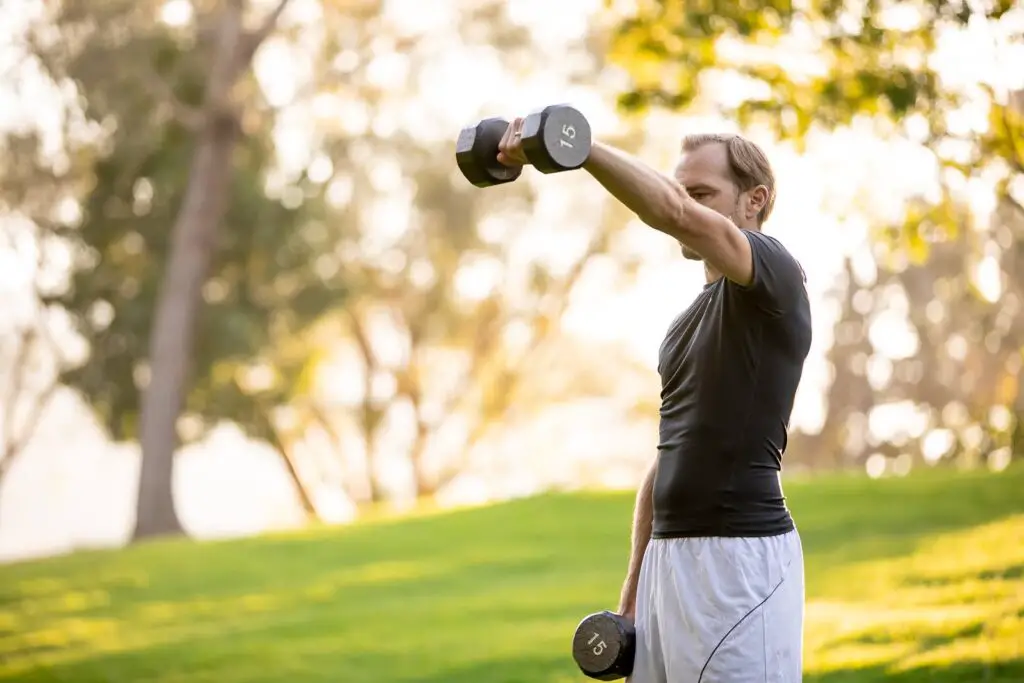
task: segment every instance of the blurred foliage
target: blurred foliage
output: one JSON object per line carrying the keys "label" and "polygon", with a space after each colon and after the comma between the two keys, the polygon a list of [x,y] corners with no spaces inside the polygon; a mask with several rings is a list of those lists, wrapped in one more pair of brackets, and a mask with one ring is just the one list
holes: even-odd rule
{"label": "blurred foliage", "polygon": [[0,485],[36,434],[44,416],[60,386],[60,372],[69,357],[55,340],[55,334],[66,321],[60,308],[43,306],[42,300],[48,290],[46,271],[52,260],[52,240],[45,239],[37,226],[27,221],[19,221],[4,207],[9,223],[0,234],[0,254],[8,255],[8,263],[13,266],[13,287],[8,287],[0,296],[0,305],[6,313],[0,321]]}
{"label": "blurred foliage", "polygon": [[[644,0],[615,26],[611,59],[625,69],[632,80],[619,102],[625,112],[642,113],[652,107],[683,109],[693,105],[710,106],[747,128],[764,127],[801,150],[815,134],[868,123],[881,136],[918,143],[933,155],[938,199],[912,198],[899,225],[876,225],[873,235],[874,274],[858,277],[848,263],[845,280],[834,292],[841,309],[830,359],[834,378],[828,390],[828,412],[821,434],[796,435],[791,449],[797,460],[822,467],[861,461],[872,453],[921,455],[926,451],[976,462],[993,452],[1024,454],[1024,393],[1019,385],[1024,333],[1021,323],[1024,221],[1024,93],[1007,92],[998,73],[988,73],[980,82],[963,84],[940,72],[936,56],[943,40],[968,33],[988,36],[999,62],[1021,46],[1022,6],[1014,1],[885,3],[873,0],[854,4],[824,0],[761,3],[756,10],[748,4],[711,1],[681,3]],[[906,317],[919,347],[909,358],[885,358],[870,337],[873,323],[893,312]],[[926,418],[883,438],[869,427],[873,413],[901,403],[910,400]],[[967,207],[967,189],[986,184],[995,190],[997,210],[983,225]],[[997,293],[979,287],[979,267],[996,270]],[[738,97],[735,88],[749,88]]]}
{"label": "blurred foliage", "polygon": [[[182,416],[168,412],[183,442],[200,440],[221,421],[231,421],[282,451],[298,486],[318,468],[296,466],[291,457],[315,436],[327,434],[333,459],[342,463],[342,485],[356,501],[390,496],[378,482],[379,459],[407,463],[416,495],[430,495],[463,470],[468,450],[527,391],[531,408],[573,392],[573,381],[550,382],[551,368],[530,362],[554,339],[571,291],[592,257],[610,249],[610,233],[624,224],[622,212],[606,212],[557,265],[523,256],[520,226],[530,219],[534,194],[528,181],[482,193],[454,175],[451,122],[416,99],[453,47],[472,50],[516,69],[542,60],[528,31],[510,19],[503,2],[464,2],[445,40],[421,34],[384,12],[381,2],[321,2],[283,16],[265,42],[251,74],[244,63],[225,95],[214,87],[237,4],[191,2],[192,17],[169,26],[158,0],[90,2],[65,1],[31,28],[26,64],[38,65],[59,92],[61,135],[49,145],[29,135],[10,165],[21,174],[23,196],[3,191],[10,204],[63,241],[71,255],[66,285],[46,295],[46,303],[69,310],[88,353],[61,378],[85,398],[114,439],[139,439],[142,431],[144,395],[153,385],[154,328],[165,292],[168,306],[188,305],[193,286],[172,273],[178,226],[191,194],[213,202],[222,190],[201,173],[205,150],[231,148],[224,218],[189,245],[211,264],[202,278]],[[259,63],[286,58],[293,59],[291,90],[259,79]],[[601,68],[588,35],[577,45],[572,79]],[[403,447],[377,445],[384,424],[408,426],[415,438]],[[473,268],[486,270],[496,287],[469,295],[458,285]],[[354,349],[360,368],[333,374],[337,354]],[[452,445],[427,457],[439,431],[463,433]],[[258,12],[247,13],[240,45],[258,29]],[[358,398],[338,398],[337,384],[359,387]],[[389,82],[384,65],[405,74],[401,82]],[[53,186],[42,202],[27,192]],[[169,464],[159,477],[169,492]]]}
{"label": "blurred foliage", "polygon": [[[345,45],[343,85],[331,85],[339,75],[323,78],[319,93],[368,116],[322,122],[318,147],[335,171],[328,185],[348,200],[332,205],[332,217],[342,236],[333,254],[321,256],[316,266],[343,270],[352,296],[341,318],[341,330],[359,358],[360,397],[353,403],[330,397],[332,379],[323,379],[318,410],[347,454],[348,492],[359,501],[411,493],[386,490],[378,470],[399,459],[409,469],[413,496],[430,496],[466,469],[473,446],[508,415],[512,408],[529,411],[585,390],[571,381],[552,383],[549,378],[587,371],[564,356],[557,362],[541,362],[560,338],[559,322],[573,289],[593,257],[611,250],[612,235],[626,224],[622,210],[605,211],[591,225],[565,227],[580,238],[556,261],[523,255],[540,236],[531,233],[534,192],[529,180],[480,192],[457,175],[452,158],[453,125],[422,100],[415,87],[436,80],[439,66],[459,51],[498,59],[508,70],[541,63],[543,57],[528,31],[510,19],[504,2],[463,2],[447,41],[415,29],[400,30],[384,17],[369,18],[358,27],[362,38]],[[599,71],[602,59],[583,41],[568,50],[582,70]],[[406,85],[382,89],[376,67],[386,61],[402,72]],[[395,430],[413,435],[403,446],[381,445],[382,436]],[[493,115],[489,102],[481,99],[475,116]],[[466,287],[474,273],[483,275],[477,286]],[[436,125],[452,134],[437,135]]]}
{"label": "blurred foliage", "polygon": [[[187,442],[204,436],[206,429],[225,419],[238,421],[254,438],[271,439],[270,409],[289,400],[295,394],[304,359],[281,357],[287,341],[303,333],[326,308],[342,301],[343,285],[339,277],[321,278],[308,265],[321,246],[306,236],[325,231],[318,188],[303,178],[289,188],[304,194],[300,206],[290,208],[263,192],[263,170],[272,160],[267,129],[248,135],[236,153],[231,198],[211,273],[204,288],[204,300],[186,408],[204,427],[182,433]],[[193,146],[187,133],[174,121],[165,121],[148,131],[138,126],[117,126],[106,142],[110,149],[93,167],[94,185],[83,202],[80,222],[71,233],[81,248],[69,290],[55,300],[76,314],[77,328],[90,345],[89,362],[65,374],[65,382],[82,392],[115,439],[135,439],[138,435],[139,391],[147,376],[146,359],[157,290],[164,277],[172,223],[185,191]],[[248,379],[266,363],[273,372],[262,383]],[[101,73],[96,73],[97,83],[104,83]]]}
{"label": "blurred foliage", "polygon": [[338,280],[319,278],[305,266],[319,245],[297,238],[323,217],[316,187],[300,178],[289,187],[301,200],[288,206],[264,192],[265,170],[273,163],[272,118],[259,115],[262,103],[246,77],[251,55],[274,24],[272,12],[258,27],[244,28],[240,3],[211,8],[196,4],[193,31],[181,30],[159,21],[165,3],[112,0],[98,4],[69,0],[53,8],[30,30],[31,57],[61,92],[60,106],[65,107],[64,138],[48,160],[36,154],[36,177],[61,173],[68,157],[85,157],[75,191],[63,198],[71,208],[53,221],[53,229],[68,241],[73,254],[67,289],[46,301],[69,310],[89,350],[86,363],[62,374],[62,381],[82,394],[115,439],[139,439],[143,455],[135,536],[179,532],[171,492],[172,459],[180,441],[195,441],[220,420],[234,420],[253,436],[280,445],[270,412],[293,396],[305,359],[281,356],[287,340],[304,333],[343,290]]}
{"label": "blurred foliage", "polygon": [[854,4],[824,0],[797,3],[782,1],[759,3],[756,9],[748,4],[709,0],[681,4],[662,0],[641,0],[616,29],[612,58],[626,67],[632,78],[632,88],[620,98],[626,110],[641,110],[650,106],[686,107],[697,98],[703,79],[728,70],[744,77],[756,88],[754,95],[728,108],[746,126],[756,119],[770,122],[780,138],[802,139],[815,127],[829,129],[852,123],[856,117],[879,114],[899,120],[917,113],[935,127],[934,133],[949,132],[943,113],[963,102],[962,94],[944,88],[929,60],[943,31],[967,27],[971,22],[998,21],[1019,3],[1009,0],[976,3],[923,0],[895,5],[875,0]]}

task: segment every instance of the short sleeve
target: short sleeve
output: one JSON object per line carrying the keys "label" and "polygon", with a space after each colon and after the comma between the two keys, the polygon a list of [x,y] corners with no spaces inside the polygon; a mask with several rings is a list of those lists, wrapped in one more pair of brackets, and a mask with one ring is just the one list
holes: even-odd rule
{"label": "short sleeve", "polygon": [[760,309],[773,316],[781,315],[794,307],[804,295],[806,278],[803,269],[787,249],[776,239],[757,231],[742,230],[751,246],[753,273],[753,278],[749,286],[739,288],[755,301]]}

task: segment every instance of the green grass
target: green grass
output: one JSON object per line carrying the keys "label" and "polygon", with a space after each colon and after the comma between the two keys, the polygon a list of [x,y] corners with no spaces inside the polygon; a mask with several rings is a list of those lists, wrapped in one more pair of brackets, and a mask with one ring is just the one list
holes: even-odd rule
{"label": "green grass", "polygon": [[[613,606],[623,574],[632,499],[626,494],[546,495],[479,509],[233,542],[147,544],[116,552],[93,552],[0,568],[0,680],[32,682],[231,683],[565,682],[585,680],[575,669],[567,649],[575,624],[587,612]],[[859,477],[835,477],[786,486],[803,537],[807,567],[806,680],[816,683],[860,683],[864,681],[1006,683],[1024,681],[1024,466],[999,474],[927,471],[899,480],[870,481]]]}

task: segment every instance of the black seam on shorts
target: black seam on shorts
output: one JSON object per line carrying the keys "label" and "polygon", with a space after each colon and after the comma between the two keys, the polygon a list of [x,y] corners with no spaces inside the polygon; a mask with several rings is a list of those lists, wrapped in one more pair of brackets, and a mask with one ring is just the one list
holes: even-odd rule
{"label": "black seam on shorts", "polygon": [[768,601],[785,581],[786,575],[780,581],[763,600],[753,607],[731,627],[715,646],[709,655],[702,668],[698,678],[697,683],[701,683],[702,679],[707,667],[719,648],[731,634],[747,618]]}

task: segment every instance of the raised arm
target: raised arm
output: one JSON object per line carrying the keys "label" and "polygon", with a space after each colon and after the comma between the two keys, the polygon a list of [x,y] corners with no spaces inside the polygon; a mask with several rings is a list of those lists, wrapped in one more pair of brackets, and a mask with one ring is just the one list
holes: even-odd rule
{"label": "raised arm", "polygon": [[[730,280],[744,287],[749,286],[755,278],[751,247],[744,233],[730,218],[702,204],[677,180],[652,168],[629,154],[594,140],[583,166],[604,188],[648,225],[672,237],[697,254],[710,267]],[[507,166],[520,166],[531,163],[523,147],[524,118],[516,118],[508,126],[498,146],[497,162]]]}
{"label": "raised arm", "polygon": [[673,178],[650,167],[631,155],[596,141],[584,168],[611,194],[634,213],[646,224],[674,238],[697,253],[709,265],[730,280],[747,287],[753,280],[753,265],[750,245],[743,233],[730,219],[700,204]]}

